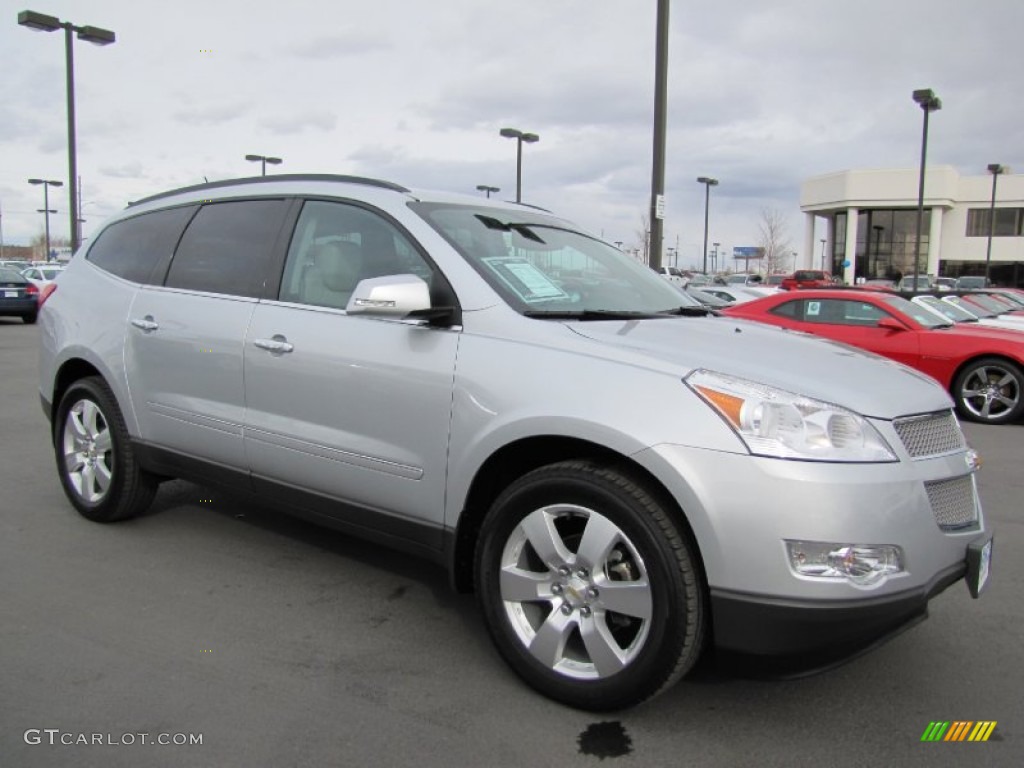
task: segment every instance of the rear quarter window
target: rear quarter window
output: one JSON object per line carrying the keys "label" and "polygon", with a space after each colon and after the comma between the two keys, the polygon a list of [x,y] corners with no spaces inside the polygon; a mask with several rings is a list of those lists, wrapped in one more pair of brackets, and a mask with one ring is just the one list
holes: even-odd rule
{"label": "rear quarter window", "polygon": [[159,280],[162,275],[154,278],[154,269],[159,264],[165,264],[173,252],[186,225],[196,210],[196,205],[176,208],[147,213],[117,222],[104,229],[87,253],[86,259],[100,268],[126,280],[139,283],[148,283]]}

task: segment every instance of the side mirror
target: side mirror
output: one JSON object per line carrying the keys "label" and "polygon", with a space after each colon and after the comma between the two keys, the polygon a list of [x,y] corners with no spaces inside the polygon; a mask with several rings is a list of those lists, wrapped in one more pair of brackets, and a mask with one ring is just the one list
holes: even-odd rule
{"label": "side mirror", "polygon": [[363,314],[375,316],[404,317],[414,312],[422,312],[431,308],[430,292],[427,283],[418,276],[410,274],[401,274],[365,279],[358,283],[346,307],[346,312],[351,315]]}
{"label": "side mirror", "polygon": [[877,327],[893,331],[906,331],[908,328],[894,318],[885,317],[877,321]]}

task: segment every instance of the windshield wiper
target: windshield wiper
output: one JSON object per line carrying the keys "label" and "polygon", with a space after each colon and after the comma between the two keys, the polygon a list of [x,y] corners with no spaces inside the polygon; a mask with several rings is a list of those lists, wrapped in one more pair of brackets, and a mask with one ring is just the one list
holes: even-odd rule
{"label": "windshield wiper", "polygon": [[523,312],[524,316],[533,318],[548,319],[602,320],[625,320],[648,319],[663,317],[663,314],[635,311],[617,310],[587,309],[585,310],[527,310]]}

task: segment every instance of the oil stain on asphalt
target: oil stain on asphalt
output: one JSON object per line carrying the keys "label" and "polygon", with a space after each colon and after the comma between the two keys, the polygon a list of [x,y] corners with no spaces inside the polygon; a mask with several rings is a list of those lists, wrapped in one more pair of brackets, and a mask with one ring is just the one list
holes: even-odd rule
{"label": "oil stain on asphalt", "polygon": [[632,739],[619,721],[593,723],[581,732],[578,738],[579,750],[581,754],[593,755],[600,759],[624,756],[632,751]]}

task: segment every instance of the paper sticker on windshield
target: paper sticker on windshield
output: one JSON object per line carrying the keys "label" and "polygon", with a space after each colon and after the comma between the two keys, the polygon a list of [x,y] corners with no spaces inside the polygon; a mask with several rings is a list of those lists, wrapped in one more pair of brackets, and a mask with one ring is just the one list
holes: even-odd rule
{"label": "paper sticker on windshield", "polygon": [[813,317],[819,316],[821,307],[821,303],[817,301],[810,301],[806,303],[806,308],[805,312],[806,316]]}
{"label": "paper sticker on windshield", "polygon": [[568,295],[543,272],[529,262],[523,259],[507,258],[490,258],[484,260],[498,277],[504,282],[518,295],[526,302],[559,299],[569,299]]}

